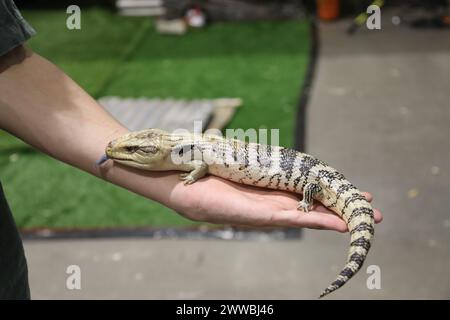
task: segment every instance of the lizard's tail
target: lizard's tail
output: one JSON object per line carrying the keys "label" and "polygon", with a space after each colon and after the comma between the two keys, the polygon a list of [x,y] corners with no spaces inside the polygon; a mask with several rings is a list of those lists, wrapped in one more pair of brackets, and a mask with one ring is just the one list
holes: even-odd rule
{"label": "lizard's tail", "polygon": [[[352,208],[344,208],[344,211],[348,214],[344,214],[343,217],[347,225],[351,235],[351,240],[347,262],[345,266],[340,273],[334,282],[324,290],[320,297],[321,298],[341,287],[351,278],[355,275],[362,266],[369,250],[374,233],[374,215],[372,207],[366,200],[361,198],[358,205]],[[356,194],[353,195],[355,198]]]}

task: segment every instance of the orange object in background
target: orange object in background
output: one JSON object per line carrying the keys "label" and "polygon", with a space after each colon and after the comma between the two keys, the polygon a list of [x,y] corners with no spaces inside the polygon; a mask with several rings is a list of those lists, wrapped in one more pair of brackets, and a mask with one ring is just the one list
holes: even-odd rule
{"label": "orange object in background", "polygon": [[340,0],[316,0],[318,17],[322,20],[324,20],[328,21],[337,19],[339,15],[340,11]]}

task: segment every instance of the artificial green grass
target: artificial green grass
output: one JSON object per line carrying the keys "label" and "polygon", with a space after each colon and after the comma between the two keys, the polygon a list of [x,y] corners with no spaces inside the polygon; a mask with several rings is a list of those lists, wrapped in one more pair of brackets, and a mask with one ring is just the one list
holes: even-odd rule
{"label": "artificial green grass", "polygon": [[102,9],[83,9],[81,17],[81,30],[70,30],[66,28],[66,21],[67,15],[64,10],[52,11],[26,11],[22,13],[37,32],[36,36],[31,38],[27,44],[36,52],[50,60],[61,68],[68,74],[90,94],[96,96],[110,78],[115,69],[121,64],[124,58],[136,46],[136,38],[140,38],[142,33],[148,30],[151,24],[149,19],[140,17],[124,17]]}
{"label": "artificial green grass", "polygon": [[213,24],[205,30],[190,33],[180,38],[160,36],[154,32],[148,32],[140,45],[127,63],[120,66],[116,73],[116,78],[104,92],[105,95],[177,97],[190,98],[241,97],[245,103],[228,127],[247,129],[271,128],[280,130],[280,145],[293,146],[294,119],[301,85],[307,67],[309,42],[308,24],[304,22],[291,21],[289,22],[229,23]]}
{"label": "artificial green grass", "polygon": [[[280,144],[292,147],[296,104],[308,61],[309,35],[307,23],[297,21],[283,22],[233,23],[214,24],[205,29],[191,32],[181,37],[163,36],[156,33],[147,18],[121,17],[111,12],[98,9],[84,9],[82,13],[82,30],[68,30],[64,27],[67,16],[64,11],[26,11],[22,13],[38,32],[37,36],[29,41],[29,46],[58,65],[93,96],[114,95],[128,97],[148,96],[188,98],[242,97],[244,104],[230,124],[228,128],[280,128]],[[193,224],[165,207],[97,179],[28,148],[22,143],[4,133],[0,133],[0,176],[18,225],[22,227],[55,227],[182,226]]]}

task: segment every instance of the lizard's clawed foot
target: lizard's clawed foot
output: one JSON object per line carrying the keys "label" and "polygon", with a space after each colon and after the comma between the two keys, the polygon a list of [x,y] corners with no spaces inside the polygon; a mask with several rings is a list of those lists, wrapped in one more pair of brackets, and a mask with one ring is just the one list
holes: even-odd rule
{"label": "lizard's clawed foot", "polygon": [[312,211],[313,205],[310,203],[305,202],[307,201],[302,200],[298,203],[297,209],[299,210],[308,213],[311,209]]}
{"label": "lizard's clawed foot", "polygon": [[194,178],[191,174],[192,173],[184,173],[180,174],[180,180],[184,181],[184,183],[185,185],[189,185],[195,182],[197,179]]}
{"label": "lizard's clawed foot", "polygon": [[182,173],[179,177],[183,181],[185,185],[189,185],[195,182],[205,176],[208,170],[208,167],[206,163],[199,161],[194,161],[190,163],[191,168],[188,168],[192,171]]}

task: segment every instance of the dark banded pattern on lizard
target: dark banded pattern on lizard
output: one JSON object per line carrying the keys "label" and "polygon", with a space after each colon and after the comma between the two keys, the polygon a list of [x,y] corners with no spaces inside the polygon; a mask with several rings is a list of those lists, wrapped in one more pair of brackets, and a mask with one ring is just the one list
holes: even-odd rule
{"label": "dark banded pattern on lizard", "polygon": [[340,216],[346,223],[350,232],[351,241],[346,264],[334,282],[324,290],[320,297],[327,295],[345,284],[362,266],[370,247],[374,231],[374,213],[371,206],[359,190],[348,181],[336,170],[312,156],[282,147],[243,142],[235,139],[226,139],[213,135],[171,134],[155,128],[130,133],[111,142],[106,149],[106,157],[125,165],[145,170],[157,171],[174,170],[185,171],[180,176],[186,184],[190,184],[208,174],[243,184],[272,189],[288,191],[303,194],[303,198],[298,205],[298,209],[307,212],[312,208],[314,199],[320,202]]}

